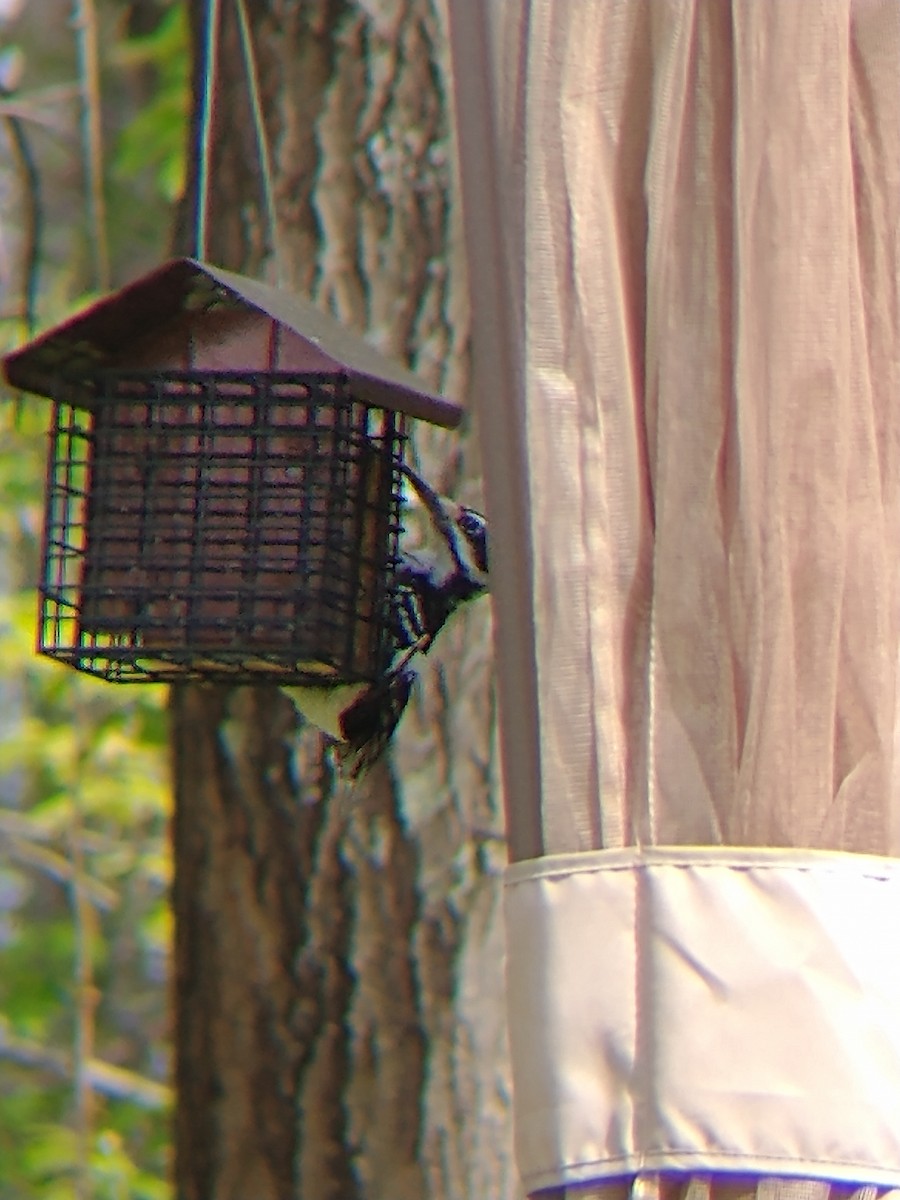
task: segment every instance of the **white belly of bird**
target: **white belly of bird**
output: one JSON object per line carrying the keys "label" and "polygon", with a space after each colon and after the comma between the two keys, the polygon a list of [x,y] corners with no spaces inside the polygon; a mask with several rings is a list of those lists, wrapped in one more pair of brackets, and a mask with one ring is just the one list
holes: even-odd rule
{"label": "white belly of bird", "polygon": [[330,687],[285,688],[299,712],[310,723],[337,740],[344,740],[340,722],[341,715],[359,696],[369,686],[364,683],[357,683]]}

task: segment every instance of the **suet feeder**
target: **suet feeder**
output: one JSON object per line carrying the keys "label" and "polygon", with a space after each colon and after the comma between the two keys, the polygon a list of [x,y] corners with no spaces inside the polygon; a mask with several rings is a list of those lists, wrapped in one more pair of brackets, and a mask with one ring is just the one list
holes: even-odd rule
{"label": "suet feeder", "polygon": [[403,453],[409,417],[452,428],[461,417],[458,406],[424,391],[415,379],[298,297],[195,260],[174,259],[5,358],[5,373],[11,386],[52,398],[53,410],[47,478],[38,650],[83,671],[118,681],[202,679],[303,684],[370,680],[386,668],[393,651],[388,615],[399,531]]}

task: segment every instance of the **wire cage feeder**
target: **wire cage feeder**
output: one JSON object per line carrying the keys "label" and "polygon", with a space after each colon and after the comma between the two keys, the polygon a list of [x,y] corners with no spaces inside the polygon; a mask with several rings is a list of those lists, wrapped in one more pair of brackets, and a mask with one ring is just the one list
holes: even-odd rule
{"label": "wire cage feeder", "polygon": [[399,532],[403,455],[409,416],[452,427],[460,419],[458,406],[427,393],[409,376],[302,300],[195,260],[174,260],[5,359],[9,383],[52,398],[38,629],[38,652],[112,681],[186,679],[324,685],[373,679],[385,669],[394,651],[389,618]]}

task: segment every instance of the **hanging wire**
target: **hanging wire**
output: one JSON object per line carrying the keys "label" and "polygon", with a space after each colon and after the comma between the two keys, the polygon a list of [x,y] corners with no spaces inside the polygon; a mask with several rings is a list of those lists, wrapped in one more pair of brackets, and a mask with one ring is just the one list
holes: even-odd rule
{"label": "hanging wire", "polygon": [[[208,256],[209,203],[212,156],[212,113],[214,109],[218,66],[218,37],[221,19],[221,0],[208,0],[206,7],[206,21],[203,62],[203,85],[198,126],[197,207],[194,228],[194,254],[202,260]],[[272,255],[275,259],[276,281],[281,284],[282,257],[278,249],[278,225],[275,204],[275,193],[269,144],[265,134],[265,123],[256,56],[253,52],[253,38],[245,0],[234,0],[240,32],[241,52],[244,59],[250,105],[259,158],[259,170],[263,183],[263,206],[268,226]]]}
{"label": "hanging wire", "polygon": [[[221,15],[221,0],[207,0],[202,92],[199,131],[195,235],[195,256],[206,260],[212,147],[212,128],[216,79],[218,67],[218,46]],[[234,0],[239,25],[241,48],[246,72],[250,104],[262,180],[263,203],[276,270],[276,279],[280,285],[283,259],[280,252],[272,166],[266,134],[259,81],[259,75],[245,0]]]}
{"label": "hanging wire", "polygon": [[276,273],[276,281],[280,287],[282,283],[282,257],[279,252],[277,219],[272,168],[265,128],[259,84],[259,77],[245,0],[234,0],[240,26],[241,42],[250,95],[251,109],[253,119],[260,165],[264,203]]}
{"label": "hanging wire", "polygon": [[207,0],[203,71],[203,82],[199,126],[198,163],[195,216],[194,251],[197,258],[205,260],[207,256],[207,229],[211,156],[211,138],[215,79],[217,71],[218,49],[218,37],[220,17],[220,0]]}

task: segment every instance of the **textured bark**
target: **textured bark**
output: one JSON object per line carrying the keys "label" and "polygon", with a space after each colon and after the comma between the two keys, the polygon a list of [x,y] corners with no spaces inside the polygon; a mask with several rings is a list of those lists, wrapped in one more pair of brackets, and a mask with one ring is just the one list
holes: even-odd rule
{"label": "textured bark", "polygon": [[[493,726],[488,603],[482,600],[443,633],[402,727],[393,758],[352,794],[335,780],[314,731],[298,729],[290,702],[274,689],[175,688],[172,696],[175,799],[176,1035],[176,1188],[182,1200],[334,1200],[512,1195],[499,914],[499,875],[504,859]],[[280,255],[276,264],[261,200],[261,182],[234,6],[225,3],[213,147],[210,259],[302,290],[451,396],[465,399],[467,312],[454,167],[443,12],[435,0],[254,0],[248,4],[275,176]],[[472,444],[467,438],[420,428],[413,441],[419,467],[438,487],[474,504],[480,500]],[[177,248],[193,251],[187,212]],[[192,1],[196,43],[205,2]]]}

